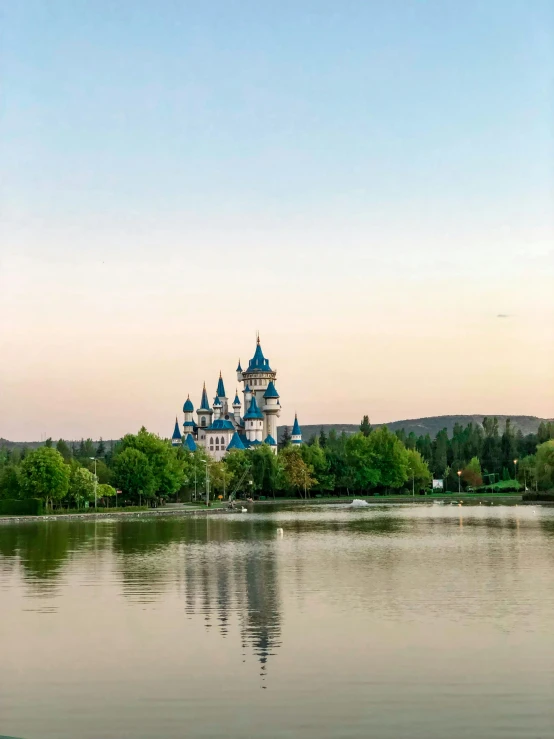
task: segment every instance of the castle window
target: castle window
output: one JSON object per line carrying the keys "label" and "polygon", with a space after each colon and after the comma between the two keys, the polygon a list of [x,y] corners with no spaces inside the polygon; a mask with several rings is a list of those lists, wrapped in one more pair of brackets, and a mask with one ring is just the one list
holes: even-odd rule
{"label": "castle window", "polygon": [[201,426],[204,427],[206,426],[206,419],[207,418],[203,417],[201,419]]}
{"label": "castle window", "polygon": [[212,436],[210,439],[210,446],[213,446],[214,442],[214,440]]}
{"label": "castle window", "polygon": [[215,450],[218,451],[219,451],[219,445],[216,445]]}

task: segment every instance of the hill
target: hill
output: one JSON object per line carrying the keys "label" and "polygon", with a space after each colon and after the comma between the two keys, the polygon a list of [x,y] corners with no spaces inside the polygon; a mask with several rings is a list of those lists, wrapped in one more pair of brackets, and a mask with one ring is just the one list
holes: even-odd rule
{"label": "hill", "polygon": [[[432,438],[445,427],[451,436],[455,423],[459,423],[464,426],[471,422],[481,425],[484,415],[479,413],[474,415],[450,415],[429,417],[396,421],[384,424],[371,424],[375,427],[385,425],[392,430],[404,429],[407,435],[413,431],[417,436],[429,434]],[[515,428],[521,430],[523,434],[536,433],[540,423],[549,421],[553,419],[544,419],[532,416],[519,416],[497,415],[501,431],[506,419],[510,418]],[[307,440],[320,432],[322,427],[327,435],[334,428],[340,435],[343,431],[349,434],[359,431],[359,424],[340,424],[302,425],[303,440]],[[280,439],[285,427],[280,425],[277,430]]]}
{"label": "hill", "polygon": [[[385,424],[373,424],[374,428],[383,425],[394,431],[403,428],[407,434],[413,431],[417,436],[428,434],[433,438],[441,429],[446,428],[450,436],[455,424],[459,423],[464,426],[471,422],[482,425],[483,413],[474,415],[447,415],[395,421]],[[532,416],[519,416],[497,415],[501,431],[507,418],[510,418],[516,429],[520,429],[524,435],[537,432],[538,427],[541,422],[554,421],[554,419],[544,419]],[[330,430],[335,429],[339,434],[343,432],[350,434],[359,431],[359,424],[325,424],[302,425],[303,439],[306,441],[320,432],[322,427],[328,435]],[[40,441],[18,442],[13,442],[0,437],[0,448],[34,449],[44,444]],[[278,437],[281,439],[285,426],[278,426]],[[108,446],[113,443],[110,439],[103,442]]]}

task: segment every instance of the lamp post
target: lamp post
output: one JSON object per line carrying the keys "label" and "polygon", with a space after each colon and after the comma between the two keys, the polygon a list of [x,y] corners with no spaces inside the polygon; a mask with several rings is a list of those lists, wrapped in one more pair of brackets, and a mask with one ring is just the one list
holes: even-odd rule
{"label": "lamp post", "polygon": [[96,472],[97,468],[97,459],[94,457],[89,458],[94,461],[94,471],[95,481],[94,485],[95,513],[97,510],[97,476]]}
{"label": "lamp post", "polygon": [[206,467],[206,506],[209,506],[209,471],[208,462],[204,460],[203,459],[203,463]]}
{"label": "lamp post", "polygon": [[517,468],[518,460],[516,457],[513,461],[514,465],[514,471],[517,488],[519,487],[517,479]]}
{"label": "lamp post", "polygon": [[457,473],[459,481],[459,495],[461,492],[461,479],[462,471],[460,470],[458,470]]}

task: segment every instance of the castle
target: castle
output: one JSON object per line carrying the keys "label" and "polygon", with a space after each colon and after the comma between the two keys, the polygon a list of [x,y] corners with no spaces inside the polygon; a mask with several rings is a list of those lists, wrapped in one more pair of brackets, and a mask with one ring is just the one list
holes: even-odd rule
{"label": "castle", "polygon": [[[233,402],[229,404],[221,372],[219,377],[215,398],[210,408],[205,383],[203,388],[200,405],[196,411],[197,423],[193,419],[195,410],[189,396],[183,405],[184,421],[182,435],[176,418],[175,427],[171,441],[174,446],[182,445],[190,451],[194,451],[198,445],[204,447],[212,458],[219,462],[229,450],[252,448],[265,443],[277,454],[277,420],[281,412],[280,397],[275,385],[277,372],[270,367],[269,360],[264,357],[258,334],[254,357],[249,361],[247,370],[242,369],[240,359],[237,368],[237,381],[245,384],[241,392],[244,398],[242,404],[237,389]],[[297,445],[302,443],[302,435],[296,414],[290,442]],[[242,416],[242,407],[246,410]]]}

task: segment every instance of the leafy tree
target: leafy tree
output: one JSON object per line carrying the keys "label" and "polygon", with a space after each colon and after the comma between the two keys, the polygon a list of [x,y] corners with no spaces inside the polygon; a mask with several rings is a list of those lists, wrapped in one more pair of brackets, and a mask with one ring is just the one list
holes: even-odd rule
{"label": "leafy tree", "polygon": [[321,427],[320,431],[319,440],[319,444],[322,449],[325,449],[327,445],[327,436],[323,427]]}
{"label": "leafy tree", "polygon": [[514,461],[517,457],[517,449],[515,432],[511,423],[511,419],[506,419],[505,425],[505,429],[502,435],[501,440],[502,466],[513,472],[515,478],[515,466]]}
{"label": "leafy tree", "polygon": [[419,452],[414,449],[407,449],[407,480],[413,480],[414,489],[419,490],[426,487],[432,481],[432,475],[427,464]]}
{"label": "leafy tree", "polygon": [[437,433],[433,446],[432,470],[435,475],[439,477],[442,475],[448,464],[448,435],[446,429],[443,429]]}
{"label": "leafy tree", "polygon": [[484,433],[483,450],[481,460],[482,466],[485,472],[492,473],[500,473],[502,469],[502,450],[498,427],[498,418],[483,418],[483,425]]}
{"label": "leafy tree", "polygon": [[335,486],[335,480],[334,476],[330,471],[330,460],[321,446],[317,438],[313,445],[300,447],[302,458],[307,465],[312,468],[317,482],[314,486],[315,490],[322,492],[334,490]]}
{"label": "leafy tree", "polygon": [[143,426],[137,435],[128,434],[123,438],[115,460],[123,450],[134,449],[140,451],[145,455],[149,463],[153,480],[153,487],[158,493],[168,495],[175,493],[181,488],[184,478],[184,466],[183,459],[176,451],[167,440],[163,440],[155,434],[149,433]]}
{"label": "leafy tree", "polygon": [[225,464],[221,461],[217,462],[212,461],[212,462],[209,466],[209,472],[211,493],[212,497],[221,494],[225,497],[229,496],[230,492],[230,483],[232,479],[232,475]]}
{"label": "leafy tree", "polygon": [[279,450],[283,449],[291,444],[291,434],[288,426],[285,426],[282,435],[281,439],[278,443],[278,448]]}
{"label": "leafy tree", "polygon": [[153,497],[156,489],[156,480],[149,461],[145,453],[137,449],[129,447],[117,454],[113,464],[114,480],[117,488],[136,499],[142,497],[148,498]]}
{"label": "leafy tree", "polygon": [[52,448],[53,444],[53,441],[51,437],[48,437],[45,442],[45,446],[48,448]]}
{"label": "leafy tree", "polygon": [[295,446],[289,445],[281,452],[281,459],[283,463],[285,483],[288,488],[305,497],[309,491],[317,481],[313,476],[313,471],[303,460],[299,449]]}
{"label": "leafy tree", "polygon": [[69,446],[63,439],[59,439],[56,445],[56,449],[62,456],[65,462],[67,463],[71,460],[72,456],[71,450]]}
{"label": "leafy tree", "polygon": [[98,444],[96,451],[96,457],[98,458],[102,458],[105,456],[106,452],[105,444],[104,443],[102,437],[101,437]]}
{"label": "leafy tree", "polygon": [[21,495],[21,486],[19,468],[14,464],[7,464],[2,469],[0,476],[0,498],[11,499],[18,499]]}
{"label": "leafy tree", "polygon": [[364,415],[361,422],[360,427],[360,432],[366,437],[368,437],[372,431],[372,427],[369,420],[369,416],[368,415]]}
{"label": "leafy tree", "polygon": [[382,426],[373,432],[368,438],[370,452],[373,457],[373,465],[378,470],[380,484],[388,488],[399,488],[406,482],[408,475],[408,468],[409,456],[407,450],[395,434],[388,430],[386,426]]}
{"label": "leafy tree", "polygon": [[94,499],[95,477],[89,470],[84,467],[75,465],[71,471],[69,485],[68,495],[75,500],[79,508],[82,502],[89,501]]}
{"label": "leafy tree", "polygon": [[20,471],[21,488],[24,496],[44,499],[47,507],[50,501],[59,501],[67,494],[69,483],[70,470],[64,462],[62,455],[56,450],[46,447],[40,447],[27,455],[21,464]]}
{"label": "leafy tree", "polygon": [[234,491],[240,484],[240,489],[236,492],[244,492],[250,489],[249,483],[253,482],[252,477],[252,459],[248,452],[237,449],[233,449],[225,456],[223,461],[231,475],[230,486]]}
{"label": "leafy tree", "polygon": [[536,475],[538,482],[541,487],[548,488],[554,486],[554,440],[550,440],[541,444],[537,447],[536,458]]}
{"label": "leafy tree", "polygon": [[351,487],[356,490],[365,490],[379,484],[380,480],[380,474],[377,466],[373,449],[369,442],[372,435],[366,436],[361,432],[349,436],[346,442],[346,462],[348,473],[347,481],[348,483],[347,487]]}
{"label": "leafy tree", "polygon": [[264,444],[248,452],[251,462],[251,471],[254,489],[257,492],[275,495],[275,493],[282,481],[282,474],[283,474],[281,461],[268,446]]}
{"label": "leafy tree", "polygon": [[424,435],[426,436],[420,436],[417,441],[416,448],[428,464],[431,464],[433,460],[433,446],[431,438],[429,434]]}
{"label": "leafy tree", "polygon": [[483,481],[480,462],[477,457],[473,457],[470,461],[464,468],[462,471],[462,480],[472,487],[478,487],[482,485]]}

